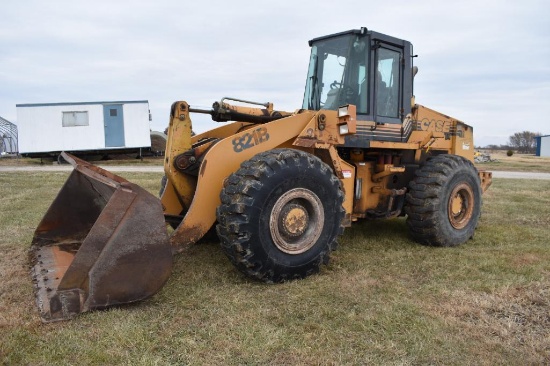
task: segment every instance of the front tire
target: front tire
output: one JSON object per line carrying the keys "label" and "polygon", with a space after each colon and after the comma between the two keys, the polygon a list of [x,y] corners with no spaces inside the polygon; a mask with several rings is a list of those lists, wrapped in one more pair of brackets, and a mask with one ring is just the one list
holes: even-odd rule
{"label": "front tire", "polygon": [[240,169],[227,179],[221,194],[222,203],[217,210],[217,231],[220,238],[223,251],[240,271],[251,277],[267,282],[281,282],[289,279],[302,278],[319,271],[320,264],[328,263],[331,250],[335,249],[337,236],[342,233],[341,222],[344,216],[344,211],[342,205],[344,196],[339,181],[329,166],[313,155],[298,150],[288,149],[276,149],[258,154],[242,164]]}
{"label": "front tire", "polygon": [[481,189],[480,180],[476,169],[470,161],[460,156],[444,154],[429,158],[421,168],[415,172],[415,177],[409,185],[409,192],[407,193],[405,211],[407,215],[407,223],[414,239],[422,244],[447,247],[459,245],[472,238],[480,216],[481,206]]}

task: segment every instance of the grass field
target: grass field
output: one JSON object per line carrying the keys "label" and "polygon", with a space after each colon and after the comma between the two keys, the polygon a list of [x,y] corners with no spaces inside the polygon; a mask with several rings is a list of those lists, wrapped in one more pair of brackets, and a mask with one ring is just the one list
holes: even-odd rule
{"label": "grass field", "polygon": [[[140,166],[142,165],[146,166],[155,165],[162,166],[163,162],[163,157],[156,157],[148,156],[141,159],[136,159],[134,154],[130,155],[114,155],[112,160],[102,160],[100,156],[92,156],[86,157],[86,160],[98,165],[128,165],[132,166],[136,165]],[[0,166],[39,166],[58,165],[57,159],[49,158],[39,159],[41,158],[25,158],[21,157],[17,158],[10,157],[8,158],[0,158]]]}
{"label": "grass field", "polygon": [[491,159],[497,160],[493,162],[481,163],[476,164],[477,167],[489,170],[531,172],[541,172],[550,173],[550,157],[539,157],[532,154],[515,154],[509,157],[505,152],[499,151],[491,154]]}
{"label": "grass field", "polygon": [[[220,251],[216,242],[202,242],[176,257],[174,271],[166,286],[153,298],[134,305],[84,314],[71,321],[43,325],[38,317],[26,260],[34,229],[69,173],[0,173],[0,253],[0,362],[7,364],[55,365],[62,364],[160,364],[394,364],[487,365],[550,364],[550,251],[548,247],[550,232],[550,181],[536,181],[496,179],[484,198],[483,215],[475,237],[463,246],[450,249],[425,247],[411,241],[403,219],[359,223],[346,230],[330,263],[319,275],[279,285],[268,285],[249,280],[236,271]],[[159,174],[128,173],[124,176],[154,192],[158,192]]]}

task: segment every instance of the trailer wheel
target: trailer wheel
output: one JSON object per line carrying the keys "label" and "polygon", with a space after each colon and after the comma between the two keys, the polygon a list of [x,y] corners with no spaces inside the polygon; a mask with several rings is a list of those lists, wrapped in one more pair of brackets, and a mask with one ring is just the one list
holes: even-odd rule
{"label": "trailer wheel", "polygon": [[222,204],[217,209],[217,233],[221,240],[222,249],[236,267],[248,276],[267,282],[281,282],[289,279],[302,278],[317,272],[322,264],[328,263],[331,250],[335,250],[337,236],[342,233],[341,222],[344,216],[344,210],[342,206],[344,196],[338,179],[329,166],[313,155],[293,149],[276,149],[258,154],[242,164],[240,169],[228,178],[221,193]]}
{"label": "trailer wheel", "polygon": [[414,239],[423,244],[448,247],[459,245],[472,238],[480,216],[481,206],[481,186],[477,171],[470,161],[460,156],[443,154],[428,159],[424,165],[416,171],[415,177],[409,185],[409,190],[407,194],[405,211],[407,215],[407,223]]}

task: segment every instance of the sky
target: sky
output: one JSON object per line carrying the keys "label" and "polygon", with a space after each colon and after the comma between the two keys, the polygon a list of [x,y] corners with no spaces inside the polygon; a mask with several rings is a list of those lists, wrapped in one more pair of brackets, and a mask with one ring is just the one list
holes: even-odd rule
{"label": "sky", "polygon": [[[177,100],[185,100],[194,108],[208,108],[216,101],[226,96],[262,102],[273,102],[277,110],[295,111],[302,105],[310,49],[307,41],[316,37],[362,27],[412,42],[419,72],[414,79],[416,102],[461,120],[474,127],[475,146],[506,144],[510,135],[526,130],[550,135],[550,123],[546,120],[550,102],[550,0],[476,0],[454,1],[417,0],[355,1],[348,0],[258,1],[93,0],[84,1],[74,0],[3,0],[0,9],[0,116],[17,124],[16,104],[137,100],[148,100],[153,119],[152,130],[163,131],[168,124],[170,104]],[[194,130],[199,133],[218,126],[208,116],[192,115]]]}

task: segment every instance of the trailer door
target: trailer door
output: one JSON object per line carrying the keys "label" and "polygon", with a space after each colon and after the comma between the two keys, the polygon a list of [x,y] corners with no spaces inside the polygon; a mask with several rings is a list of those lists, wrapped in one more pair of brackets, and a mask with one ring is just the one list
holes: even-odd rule
{"label": "trailer door", "polygon": [[123,111],[122,104],[109,104],[104,106],[104,120],[105,142],[105,147],[121,147],[125,146],[124,131],[124,126]]}

